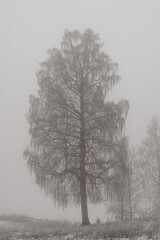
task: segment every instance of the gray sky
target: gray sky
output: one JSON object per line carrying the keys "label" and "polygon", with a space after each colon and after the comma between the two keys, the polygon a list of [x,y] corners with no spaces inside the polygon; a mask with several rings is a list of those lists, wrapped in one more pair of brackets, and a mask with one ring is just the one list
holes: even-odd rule
{"label": "gray sky", "polygon": [[[130,109],[127,121],[126,132],[130,137],[130,143],[138,146],[140,142],[145,136],[147,127],[153,115],[160,117],[160,0],[45,0],[1,0],[0,3],[0,137],[0,214],[9,213],[27,214],[28,215],[43,218],[61,218],[80,219],[80,213],[79,209],[69,209],[65,211],[55,209],[53,202],[40,191],[30,176],[23,157],[23,152],[29,142],[28,129],[28,125],[25,119],[25,115],[29,109],[28,98],[30,93],[36,94],[37,90],[37,84],[36,73],[39,69],[39,63],[47,58],[46,50],[54,47],[58,47],[63,35],[65,29],[73,30],[76,29],[83,31],[87,28],[91,28],[100,35],[101,42],[104,42],[104,48],[114,62],[119,63],[119,73],[121,77],[121,81],[112,92],[111,97],[117,100],[121,98],[129,99],[130,105]],[[90,207],[91,220],[105,213],[104,209],[96,207]]]}

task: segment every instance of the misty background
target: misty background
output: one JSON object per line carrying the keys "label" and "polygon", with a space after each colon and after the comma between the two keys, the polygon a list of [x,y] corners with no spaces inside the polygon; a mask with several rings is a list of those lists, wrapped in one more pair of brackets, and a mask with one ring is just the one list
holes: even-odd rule
{"label": "misty background", "polygon": [[[0,214],[23,214],[37,218],[63,219],[80,220],[80,212],[78,208],[71,207],[63,211],[63,208],[58,209],[50,198],[45,196],[43,192],[38,189],[33,177],[31,178],[22,153],[30,141],[28,133],[28,125],[25,116],[29,109],[29,94],[37,94],[38,87],[37,83],[36,72],[40,69],[39,63],[47,59],[47,50],[55,47],[59,48],[65,29],[72,30],[79,29],[82,33],[85,29],[90,28],[100,36],[100,41],[104,43],[104,50],[109,55],[113,62],[117,62],[119,66],[118,73],[121,77],[121,81],[111,92],[108,97],[117,101],[122,98],[129,100],[130,108],[126,123],[126,134],[129,135],[130,145],[138,146],[143,138],[145,138],[147,127],[150,122],[153,115],[160,117],[160,2],[157,0],[101,0],[64,0],[4,0],[0,2]],[[89,205],[89,214],[92,221],[99,217],[106,219],[107,217],[104,206],[93,206]]]}

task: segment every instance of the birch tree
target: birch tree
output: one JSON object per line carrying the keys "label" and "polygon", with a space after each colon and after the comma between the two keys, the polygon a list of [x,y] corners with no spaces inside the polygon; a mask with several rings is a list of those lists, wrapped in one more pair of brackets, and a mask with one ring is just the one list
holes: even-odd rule
{"label": "birch tree", "polygon": [[42,62],[40,71],[37,73],[39,90],[37,96],[30,95],[30,106],[27,118],[29,125],[29,131],[31,139],[31,143],[24,153],[28,166],[31,171],[35,175],[37,184],[48,194],[53,197],[55,202],[65,207],[71,202],[81,205],[82,225],[89,225],[87,201],[89,200],[95,203],[101,201],[101,187],[106,181],[106,172],[116,164],[116,159],[113,152],[111,156],[109,149],[111,149],[112,138],[121,132],[124,125],[125,119],[128,109],[128,101],[121,101],[116,104],[106,101],[107,94],[111,89],[120,79],[117,73],[118,64],[112,62],[108,55],[104,53],[98,35],[89,29],[82,34],[78,31],[71,32],[66,30],[59,50],[55,48],[48,51],[49,57],[46,61]]}
{"label": "birch tree", "polygon": [[146,199],[146,204],[151,210],[152,206],[156,214],[156,216],[159,211],[160,207],[160,129],[158,119],[154,117],[151,122],[148,128],[147,136],[143,141],[139,149],[139,157],[141,162],[142,170],[143,168],[142,182],[145,195],[147,194],[148,195],[143,197]]}

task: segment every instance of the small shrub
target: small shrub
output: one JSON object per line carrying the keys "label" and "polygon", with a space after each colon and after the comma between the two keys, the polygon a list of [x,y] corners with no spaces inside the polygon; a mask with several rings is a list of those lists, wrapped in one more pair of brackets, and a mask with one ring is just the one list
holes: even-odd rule
{"label": "small shrub", "polygon": [[101,223],[99,216],[96,220],[96,223],[99,224]]}

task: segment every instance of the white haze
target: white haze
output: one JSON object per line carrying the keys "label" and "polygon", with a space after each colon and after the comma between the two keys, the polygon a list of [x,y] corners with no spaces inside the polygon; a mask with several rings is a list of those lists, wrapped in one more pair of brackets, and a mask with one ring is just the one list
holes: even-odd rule
{"label": "white haze", "polygon": [[[43,194],[30,176],[29,171],[23,158],[23,151],[29,143],[28,126],[25,116],[29,108],[28,97],[30,93],[37,94],[37,84],[36,73],[39,69],[39,63],[47,58],[46,50],[54,47],[58,47],[63,35],[65,29],[73,30],[77,29],[81,31],[90,28],[100,35],[101,42],[104,42],[104,49],[109,54],[113,61],[119,63],[119,73],[121,77],[121,81],[113,90],[109,97],[117,100],[121,98],[128,99],[130,103],[130,107],[129,114],[127,119],[126,132],[130,137],[130,143],[137,146],[145,136],[147,127],[153,115],[160,117],[160,4],[159,0],[66,0],[6,0],[0,2],[0,214],[6,214],[11,213],[24,214],[39,218],[56,218],[61,219],[68,218],[72,220],[80,220],[80,209],[72,207],[66,210],[55,208],[53,201],[48,197]],[[107,216],[105,207],[95,206],[90,206],[89,213],[93,222],[98,216],[106,220]]]}

